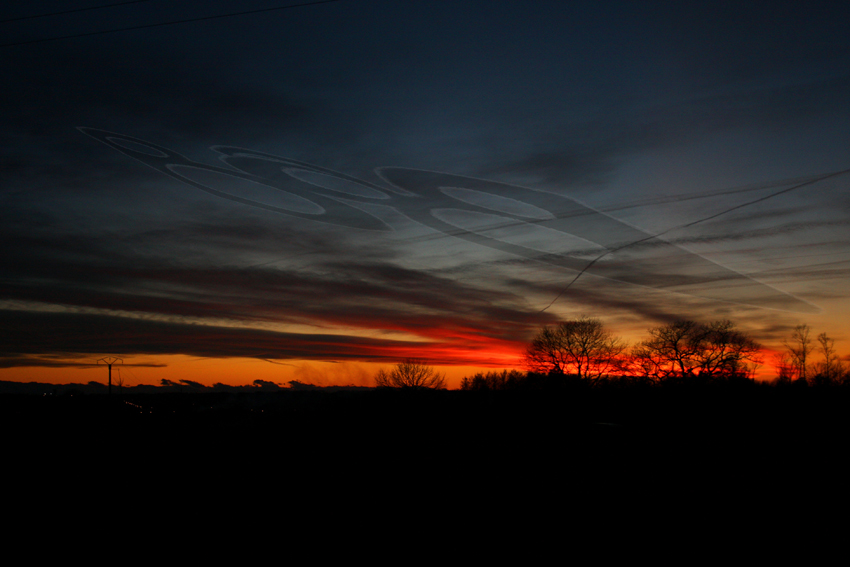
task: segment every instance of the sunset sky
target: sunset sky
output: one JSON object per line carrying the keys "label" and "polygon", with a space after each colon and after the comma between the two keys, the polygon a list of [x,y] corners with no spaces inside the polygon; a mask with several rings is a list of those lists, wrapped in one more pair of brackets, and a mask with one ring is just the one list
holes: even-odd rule
{"label": "sunset sky", "polygon": [[249,384],[256,380],[369,385],[376,369],[413,356],[447,371],[450,387],[479,368],[521,368],[521,353],[540,326],[583,315],[599,317],[611,331],[634,343],[651,327],[681,318],[730,319],[771,351],[801,322],[835,337],[839,354],[850,354],[850,13],[825,2],[635,2],[342,0],[288,8],[277,0],[146,1],[90,10],[108,0],[70,0],[6,5],[0,13],[3,77],[0,167],[0,380],[70,383],[106,380],[106,369],[91,366],[102,356],[122,357],[125,385],[185,379],[205,383]]}

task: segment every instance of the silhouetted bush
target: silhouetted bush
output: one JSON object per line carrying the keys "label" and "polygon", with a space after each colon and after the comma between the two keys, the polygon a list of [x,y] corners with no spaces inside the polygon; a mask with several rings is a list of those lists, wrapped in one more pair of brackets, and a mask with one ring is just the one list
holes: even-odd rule
{"label": "silhouetted bush", "polygon": [[516,370],[503,370],[501,371],[489,371],[485,373],[477,373],[471,377],[464,377],[461,382],[460,389],[470,391],[483,391],[508,390],[520,388],[527,379],[527,374]]}

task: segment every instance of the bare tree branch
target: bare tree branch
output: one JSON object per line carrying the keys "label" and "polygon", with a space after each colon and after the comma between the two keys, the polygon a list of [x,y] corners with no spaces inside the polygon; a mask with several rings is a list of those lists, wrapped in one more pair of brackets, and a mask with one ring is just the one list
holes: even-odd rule
{"label": "bare tree branch", "polygon": [[432,367],[427,365],[423,362],[413,359],[408,359],[396,365],[392,370],[380,369],[374,378],[378,387],[443,389],[446,387],[445,374],[440,374]]}
{"label": "bare tree branch", "polygon": [[622,361],[621,355],[626,349],[626,344],[605,330],[600,320],[586,317],[563,322],[554,327],[544,327],[532,341],[525,354],[525,364],[533,372],[549,374],[575,374],[586,380],[595,380],[620,369]]}

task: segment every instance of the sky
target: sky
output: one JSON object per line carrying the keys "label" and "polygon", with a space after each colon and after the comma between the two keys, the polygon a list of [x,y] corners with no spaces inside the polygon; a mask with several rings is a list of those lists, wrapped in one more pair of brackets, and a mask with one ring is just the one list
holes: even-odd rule
{"label": "sky", "polygon": [[0,151],[0,380],[65,383],[107,380],[98,358],[119,357],[125,384],[183,380],[240,385],[255,381],[369,385],[376,370],[413,356],[446,371],[450,386],[479,369],[522,368],[522,352],[540,327],[587,314],[633,344],[651,327],[682,319],[729,319],[773,353],[800,323],[832,336],[841,355],[850,351],[850,9],[825,2],[632,2],[344,0],[298,5],[269,0],[145,1],[72,0],[6,5],[0,13],[0,51],[4,73]]}

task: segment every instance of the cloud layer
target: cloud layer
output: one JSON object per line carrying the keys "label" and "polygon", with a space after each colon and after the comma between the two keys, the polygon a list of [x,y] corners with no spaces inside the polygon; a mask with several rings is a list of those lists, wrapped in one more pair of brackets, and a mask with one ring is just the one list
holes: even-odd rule
{"label": "cloud layer", "polygon": [[[0,366],[83,366],[92,353],[315,360],[390,361],[417,354],[439,364],[508,365],[540,326],[581,314],[596,315],[629,337],[675,317],[732,318],[768,343],[805,320],[847,339],[850,197],[847,170],[850,166],[850,18],[836,9],[775,2],[767,12],[754,3],[704,6],[674,2],[588,4],[542,3],[532,8],[513,2],[377,3],[342,2],[273,14],[6,48],[9,63],[0,102],[6,111],[0,157]],[[142,4],[56,20],[28,21],[8,30],[9,42],[230,11],[225,2],[159,6]],[[127,145],[123,154],[103,144],[103,131],[122,133],[180,154],[185,167],[168,169],[149,147]],[[275,207],[250,206],[257,199],[272,199]],[[269,5],[259,0],[238,6],[247,10]],[[97,129],[102,137],[82,135],[78,127]],[[256,160],[260,155],[286,157],[286,162]]]}

